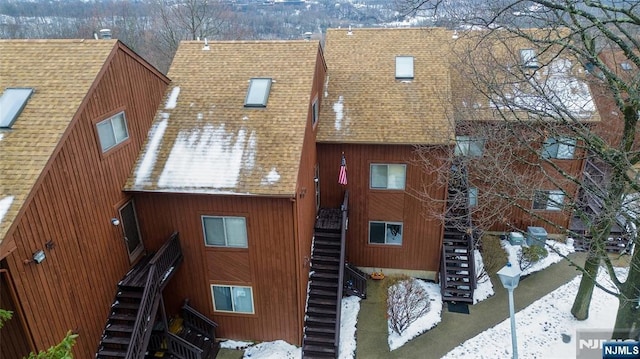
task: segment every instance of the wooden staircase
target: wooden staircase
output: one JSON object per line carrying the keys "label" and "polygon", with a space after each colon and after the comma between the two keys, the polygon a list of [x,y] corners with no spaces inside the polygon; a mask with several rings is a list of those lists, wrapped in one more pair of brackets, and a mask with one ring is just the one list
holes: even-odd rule
{"label": "wooden staircase", "polygon": [[476,284],[474,249],[474,234],[469,206],[469,199],[467,173],[466,169],[461,162],[455,162],[452,166],[450,180],[448,189],[447,208],[444,226],[440,280],[443,301],[473,303],[473,294]]}
{"label": "wooden staircase", "polygon": [[161,292],[175,272],[177,267],[182,262],[182,254],[178,236],[175,232],[154,256],[148,255],[141,259],[124,277],[118,284],[117,292],[95,357],[99,359],[113,359],[118,358],[137,359],[144,358],[146,350],[152,334],[158,334],[163,332],[162,326],[159,330],[154,330],[157,312],[162,300]]}
{"label": "wooden staircase", "polygon": [[340,209],[320,209],[315,227],[311,263],[311,267],[302,351],[302,358],[336,358],[339,353],[339,338],[341,303],[343,288],[345,237],[347,214],[348,192]]}

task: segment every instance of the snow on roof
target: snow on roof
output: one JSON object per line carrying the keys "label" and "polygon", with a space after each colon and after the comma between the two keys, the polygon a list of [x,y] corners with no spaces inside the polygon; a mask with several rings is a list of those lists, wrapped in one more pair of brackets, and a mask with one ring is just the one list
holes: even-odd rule
{"label": "snow on roof", "polygon": [[243,128],[236,132],[226,131],[225,124],[215,125],[208,125],[188,131],[180,131],[172,148],[159,179],[158,184],[159,189],[182,187],[187,188],[236,189],[240,176],[241,169],[250,170],[254,167],[256,144],[255,132],[247,133],[247,130]]}
{"label": "snow on roof", "polygon": [[279,181],[280,177],[280,175],[277,171],[275,167],[271,169],[271,170],[263,179],[260,184],[266,185],[270,185],[275,183]]}
{"label": "snow on roof", "polygon": [[141,185],[146,183],[150,180],[151,173],[155,164],[160,145],[168,123],[169,115],[168,113],[161,113],[162,120],[161,120],[153,125],[149,132],[150,139],[146,147],[141,163],[135,171],[135,185]]}
{"label": "snow on roof", "polygon": [[165,109],[174,109],[176,106],[179,94],[180,94],[180,87],[178,86],[174,86],[165,104]]}
{"label": "snow on roof", "polygon": [[0,200],[0,222],[1,222],[8,211],[13,201],[14,197],[12,196],[7,196]]}
{"label": "snow on roof", "polygon": [[492,101],[491,106],[495,108],[505,108],[509,106],[514,106],[519,110],[542,114],[557,115],[570,115],[579,119],[588,119],[595,115],[596,108],[587,83],[576,76],[573,72],[574,67],[569,59],[558,58],[545,67],[539,70],[529,78],[528,83],[517,83],[510,89],[511,94],[504,99]]}
{"label": "snow on roof", "polygon": [[338,101],[333,104],[333,109],[335,113],[335,127],[336,131],[340,131],[342,128],[342,121],[344,116],[343,112],[344,106],[344,100],[343,96],[339,96]]}

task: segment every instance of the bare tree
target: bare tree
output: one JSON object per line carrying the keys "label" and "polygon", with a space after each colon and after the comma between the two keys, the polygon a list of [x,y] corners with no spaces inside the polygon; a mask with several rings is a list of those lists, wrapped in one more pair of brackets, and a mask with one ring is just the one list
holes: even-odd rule
{"label": "bare tree", "polygon": [[[463,158],[468,169],[470,183],[477,185],[487,198],[486,208],[477,208],[474,218],[489,226],[495,226],[502,212],[519,211],[563,234],[589,241],[589,251],[585,265],[579,268],[584,274],[571,312],[579,319],[586,319],[593,289],[597,286],[618,297],[619,305],[613,338],[638,338],[640,327],[640,250],[634,250],[629,259],[629,271],[625,281],[617,276],[605,248],[613,227],[628,225],[637,229],[638,217],[634,194],[640,189],[633,168],[640,160],[637,143],[638,115],[640,108],[640,39],[640,4],[636,2],[574,1],[491,1],[477,5],[474,12],[459,11],[456,6],[465,2],[409,0],[400,2],[408,13],[426,11],[456,23],[459,38],[453,48],[458,60],[451,71],[462,83],[454,101],[454,117],[458,134],[485,139],[486,152],[479,158]],[[598,177],[570,168],[549,154],[550,150],[571,151],[574,158],[582,156],[587,164],[599,170]],[[585,227],[585,232],[576,232],[553,217],[534,209],[541,205],[553,210],[571,212]],[[605,112],[600,111],[607,123],[600,123],[588,113],[595,111],[594,103],[589,101],[585,87],[588,81],[592,95],[609,97],[611,105]],[[600,265],[605,266],[615,290],[611,290],[595,280]],[[539,193],[538,188],[556,188],[557,192]],[[633,230],[629,235],[638,248],[638,236]],[[614,61],[605,60],[604,53],[617,54]],[[504,227],[521,228],[518,223],[502,223]],[[528,47],[535,52],[520,52]],[[438,170],[448,175],[449,168]],[[538,27],[534,31],[524,27]]]}

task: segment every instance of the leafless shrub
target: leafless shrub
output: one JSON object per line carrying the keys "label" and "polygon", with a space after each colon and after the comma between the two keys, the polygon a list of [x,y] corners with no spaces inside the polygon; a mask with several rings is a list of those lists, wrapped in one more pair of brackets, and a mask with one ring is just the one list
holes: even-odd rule
{"label": "leafless shrub", "polygon": [[477,282],[480,283],[484,282],[489,279],[489,275],[496,273],[500,268],[506,264],[507,260],[507,254],[501,245],[498,237],[493,235],[484,235],[481,240],[482,241],[481,252],[484,266],[482,270],[477,273]]}
{"label": "leafless shrub", "polygon": [[428,295],[422,286],[413,277],[408,279],[400,280],[388,288],[387,307],[387,312],[392,328],[396,333],[401,334],[414,322],[420,317],[425,314],[430,310],[430,300]]}

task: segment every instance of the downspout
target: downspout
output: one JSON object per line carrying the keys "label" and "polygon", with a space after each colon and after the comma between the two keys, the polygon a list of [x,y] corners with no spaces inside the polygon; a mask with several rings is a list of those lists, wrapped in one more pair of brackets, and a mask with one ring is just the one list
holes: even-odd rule
{"label": "downspout", "polygon": [[[300,271],[301,272],[299,235],[298,230],[298,220],[297,201],[296,199],[298,191],[296,190],[294,197],[290,199],[292,204],[293,230],[293,235],[295,258],[295,268],[296,292],[296,312],[297,328],[301,334],[303,330],[303,320],[304,314],[301,315],[301,309],[300,296],[302,292]],[[302,345],[302,339],[303,333],[299,337],[299,345]]]}

